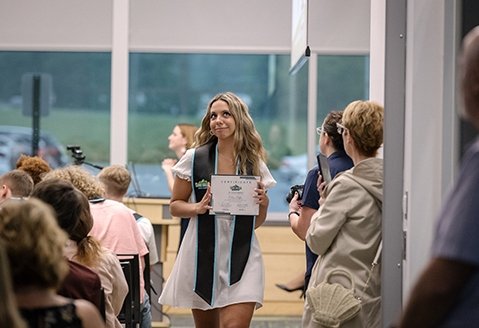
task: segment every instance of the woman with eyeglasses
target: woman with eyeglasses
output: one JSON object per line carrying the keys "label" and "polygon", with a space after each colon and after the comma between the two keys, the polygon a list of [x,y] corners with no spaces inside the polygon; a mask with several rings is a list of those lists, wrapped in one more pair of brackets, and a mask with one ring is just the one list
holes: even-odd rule
{"label": "woman with eyeglasses", "polygon": [[[305,240],[307,230],[308,230],[313,214],[318,210],[320,197],[317,185],[318,177],[322,175],[320,166],[316,166],[309,171],[304,184],[302,199],[298,201],[298,194],[295,195],[289,204],[289,212],[288,217],[292,230],[301,240]],[[342,136],[338,133],[336,124],[342,120],[343,111],[332,111],[325,118],[321,127],[316,128],[319,136],[319,142],[320,152],[327,157],[330,170],[331,177],[335,177],[339,173],[351,168],[354,165],[351,159],[345,152]],[[310,278],[313,266],[316,261],[318,256],[306,245],[306,271],[301,283],[301,290],[306,291]],[[277,284],[276,286],[284,290],[289,291],[297,290],[298,286],[285,285]]]}
{"label": "woman with eyeglasses", "polygon": [[[333,269],[342,269],[349,273],[355,285],[354,294],[361,299],[361,308],[356,315],[345,320],[338,318],[339,327],[363,327],[372,328],[380,326],[380,264],[372,268],[372,264],[380,253],[381,235],[383,180],[383,160],[376,157],[383,140],[383,107],[371,101],[354,101],[345,108],[341,122],[336,123],[337,132],[341,134],[345,150],[354,163],[354,167],[338,175],[321,190],[320,209],[311,217],[311,223],[306,234],[306,242],[313,252],[319,255],[312,272],[303,314],[303,327],[318,327],[317,321],[321,318],[320,309],[316,308],[310,291],[319,285]],[[351,282],[338,275],[331,277],[328,282],[336,282],[350,289]]]}

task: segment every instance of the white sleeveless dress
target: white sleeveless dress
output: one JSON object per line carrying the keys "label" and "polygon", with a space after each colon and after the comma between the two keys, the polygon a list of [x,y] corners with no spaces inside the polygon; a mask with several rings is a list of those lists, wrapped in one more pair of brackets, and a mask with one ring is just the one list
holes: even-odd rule
{"label": "white sleeveless dress", "polygon": [[[197,218],[191,218],[173,268],[159,299],[160,304],[176,307],[206,310],[224,307],[235,303],[256,302],[256,308],[262,307],[264,287],[264,268],[261,250],[255,233],[253,233],[249,258],[240,281],[229,287],[229,264],[234,218],[229,215],[216,215],[216,251],[212,306],[195,293],[194,288],[196,272],[195,261],[196,256]],[[189,149],[173,168],[173,173],[180,178],[191,181],[192,163],[195,149]],[[277,184],[266,165],[262,163],[260,168],[261,180],[267,190]]]}

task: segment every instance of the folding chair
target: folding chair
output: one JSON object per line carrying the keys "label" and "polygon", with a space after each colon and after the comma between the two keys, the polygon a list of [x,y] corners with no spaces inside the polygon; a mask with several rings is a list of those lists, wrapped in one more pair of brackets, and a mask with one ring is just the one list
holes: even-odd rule
{"label": "folding chair", "polygon": [[140,320],[141,305],[140,296],[140,279],[139,258],[138,254],[116,254],[119,260],[129,288],[129,292],[125,298],[122,308],[118,316],[120,323],[125,324],[125,328],[134,328],[139,326]]}

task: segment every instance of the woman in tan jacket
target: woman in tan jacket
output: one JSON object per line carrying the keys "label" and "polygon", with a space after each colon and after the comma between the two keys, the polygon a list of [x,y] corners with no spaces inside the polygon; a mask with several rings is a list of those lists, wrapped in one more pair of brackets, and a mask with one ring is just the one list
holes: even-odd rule
{"label": "woman in tan jacket", "polygon": [[[325,280],[326,275],[333,269],[340,268],[349,272],[354,280],[355,286],[355,295],[361,299],[361,309],[358,315],[342,323],[340,327],[363,327],[372,328],[380,326],[380,265],[373,270],[370,281],[366,284],[370,273],[371,265],[378,251],[381,240],[382,202],[383,186],[383,160],[375,157],[383,141],[383,107],[370,101],[355,101],[348,105],[344,111],[342,122],[337,124],[338,130],[342,135],[346,152],[354,162],[353,168],[339,175],[322,190],[320,199],[321,207],[313,216],[306,237],[307,244],[319,257],[313,269],[309,288],[315,287]],[[306,299],[303,317],[303,327],[320,327],[315,319],[315,310],[311,301]],[[349,281],[338,275],[331,278],[332,282],[338,282],[346,287],[350,287]]]}

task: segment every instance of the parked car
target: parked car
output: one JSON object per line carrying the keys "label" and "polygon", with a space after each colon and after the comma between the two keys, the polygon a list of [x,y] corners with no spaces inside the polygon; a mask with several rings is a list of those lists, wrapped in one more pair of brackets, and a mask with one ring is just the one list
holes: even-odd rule
{"label": "parked car", "polygon": [[293,156],[284,156],[278,169],[278,173],[282,179],[286,181],[291,185],[299,184],[303,184],[307,175],[308,171],[307,162],[307,153]]}
{"label": "parked car", "polygon": [[[23,154],[31,156],[32,154],[32,128],[19,126],[12,126],[0,125],[0,173],[2,173],[15,168],[17,159]],[[46,160],[52,168],[55,168],[63,166],[69,163],[69,157],[66,155],[65,148],[58,140],[47,132],[41,131],[39,136],[38,153],[36,154]]]}
{"label": "parked car", "polygon": [[0,135],[0,174],[1,174],[10,170],[11,168],[11,149],[13,148],[14,144],[13,140],[6,136]]}

